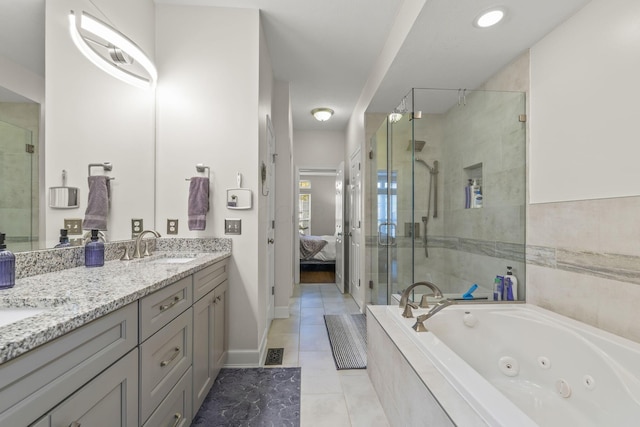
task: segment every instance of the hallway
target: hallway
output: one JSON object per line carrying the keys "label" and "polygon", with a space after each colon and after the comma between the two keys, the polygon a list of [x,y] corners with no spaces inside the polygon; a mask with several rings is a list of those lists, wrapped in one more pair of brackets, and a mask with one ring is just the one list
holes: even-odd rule
{"label": "hallway", "polygon": [[302,284],[295,286],[294,295],[290,300],[290,317],[286,319],[274,319],[269,332],[267,348],[284,348],[283,368],[301,366],[301,427],[380,427],[389,426],[374,389],[365,370],[337,370],[332,355],[323,315],[328,314],[359,313],[357,305],[350,295],[340,293],[334,283],[326,284]]}

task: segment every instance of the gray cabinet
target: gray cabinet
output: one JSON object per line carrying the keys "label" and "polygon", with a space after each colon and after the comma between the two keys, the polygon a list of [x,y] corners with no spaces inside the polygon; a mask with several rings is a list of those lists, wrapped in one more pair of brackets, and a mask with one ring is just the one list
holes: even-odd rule
{"label": "gray cabinet", "polygon": [[[207,289],[208,293],[204,294],[193,306],[193,414],[197,412],[212,386],[221,368],[226,361],[227,351],[227,307],[226,300],[228,285],[226,266],[226,260],[223,267],[216,264],[202,271],[201,277],[207,277],[208,280],[200,280],[201,289]],[[194,279],[194,287],[196,282],[197,275]],[[213,274],[214,270],[218,274]]]}
{"label": "gray cabinet", "polygon": [[124,357],[77,391],[38,422],[37,427],[87,426],[96,427],[134,427],[138,425],[138,380],[138,350],[134,349]]}
{"label": "gray cabinet", "polygon": [[[0,366],[0,426],[25,426],[33,423],[87,383],[135,347],[137,343],[137,304],[133,303],[62,336]],[[128,410],[134,410],[137,417],[137,395],[136,404]]]}
{"label": "gray cabinet", "polygon": [[[188,411],[182,409],[171,414],[174,407],[180,406],[178,396],[184,399],[191,395],[192,375],[185,376],[185,372],[191,372],[192,361],[193,317],[192,313],[193,293],[193,276],[189,276],[145,297],[140,300],[140,425],[190,425],[192,414],[190,401]],[[189,395],[184,394],[185,387],[189,387]]]}
{"label": "gray cabinet", "polygon": [[189,427],[193,416],[192,412],[192,369],[190,368],[181,378],[158,407],[151,415],[142,427]]}

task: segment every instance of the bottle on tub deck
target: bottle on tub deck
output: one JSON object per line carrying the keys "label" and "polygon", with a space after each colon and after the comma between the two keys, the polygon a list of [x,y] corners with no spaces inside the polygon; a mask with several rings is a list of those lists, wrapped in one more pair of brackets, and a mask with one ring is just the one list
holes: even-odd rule
{"label": "bottle on tub deck", "polygon": [[85,267],[99,267],[104,265],[104,254],[105,250],[103,242],[99,241],[98,230],[91,230],[91,239],[85,246]]}
{"label": "bottle on tub deck", "polygon": [[5,289],[13,287],[15,284],[15,256],[13,253],[6,249],[5,240],[5,234],[0,232],[0,289]]}
{"label": "bottle on tub deck", "polygon": [[517,278],[513,274],[511,266],[507,266],[507,272],[505,276],[504,275],[506,300],[513,301],[517,300],[517,291],[518,283]]}

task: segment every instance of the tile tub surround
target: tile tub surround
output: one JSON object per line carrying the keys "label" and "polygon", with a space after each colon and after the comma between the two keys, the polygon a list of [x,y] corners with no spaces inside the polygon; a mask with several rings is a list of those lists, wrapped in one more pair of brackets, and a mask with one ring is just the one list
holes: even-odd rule
{"label": "tile tub surround", "polygon": [[368,362],[367,371],[388,419],[393,420],[392,425],[402,426],[417,425],[452,426],[483,426],[487,425],[439,371],[436,367],[399,327],[389,315],[387,306],[367,306]]}
{"label": "tile tub surround", "polygon": [[[16,279],[83,266],[84,262],[84,246],[73,247],[48,249],[16,253]],[[231,239],[227,238],[162,238],[156,239],[146,236],[145,241],[149,240],[149,249],[154,251],[207,252],[231,251]],[[135,239],[105,243],[105,261],[119,260],[122,255],[126,246],[131,257],[134,253]]]}
{"label": "tile tub surround", "polygon": [[203,253],[187,252],[188,256],[198,256],[195,260],[184,263],[154,263],[149,261],[166,256],[178,256],[186,253],[177,251],[159,252],[148,258],[126,261],[115,260],[106,262],[104,267],[95,268],[77,267],[18,279],[13,288],[0,291],[0,309],[5,308],[36,307],[46,309],[43,313],[3,326],[0,330],[0,364],[5,362],[49,341],[59,337],[87,323],[139,299],[180,279],[188,276],[214,263],[231,256],[231,251],[222,251]]}
{"label": "tile tub surround", "polygon": [[531,303],[640,343],[640,312],[637,307],[640,296],[640,244],[637,237],[640,233],[640,222],[637,218],[640,207],[640,196],[533,204],[527,206],[527,302]]}

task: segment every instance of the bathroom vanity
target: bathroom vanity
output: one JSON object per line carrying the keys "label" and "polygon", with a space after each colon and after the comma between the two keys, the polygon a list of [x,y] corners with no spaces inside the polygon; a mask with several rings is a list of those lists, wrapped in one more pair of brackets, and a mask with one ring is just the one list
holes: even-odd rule
{"label": "bathroom vanity", "polygon": [[[226,359],[227,336],[228,251],[195,254],[161,253],[140,260],[107,262],[103,268],[79,267],[20,279],[14,288],[0,294],[0,314],[16,308],[26,311],[25,318],[0,326],[0,425],[48,427],[59,426],[189,426]],[[28,307],[36,307],[32,315]]]}

